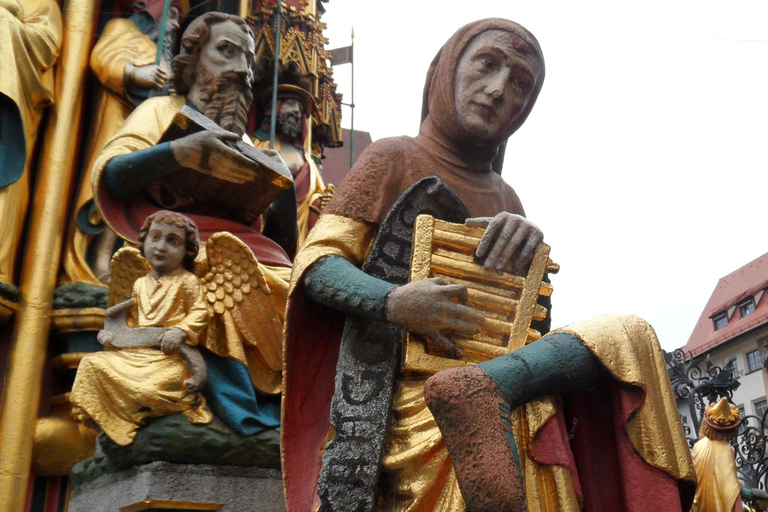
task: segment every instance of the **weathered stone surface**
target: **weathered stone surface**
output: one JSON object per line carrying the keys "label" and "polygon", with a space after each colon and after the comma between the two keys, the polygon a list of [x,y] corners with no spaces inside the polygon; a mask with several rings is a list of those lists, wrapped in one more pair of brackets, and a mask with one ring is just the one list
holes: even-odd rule
{"label": "weathered stone surface", "polygon": [[[370,321],[350,316],[346,323],[340,350],[330,421],[337,435],[325,447],[318,487],[322,511],[354,512],[372,510],[374,505],[392,395],[399,350],[403,333],[401,328],[387,323]],[[427,214],[452,222],[462,222],[471,215],[455,194],[438,177],[430,177],[417,182],[398,199],[379,228],[376,239],[362,268],[369,275],[400,285],[408,283],[412,243],[413,224],[418,214]]]}
{"label": "weathered stone surface", "polygon": [[196,425],[191,423],[182,415],[171,415],[153,421],[139,430],[133,443],[127,446],[119,446],[103,434],[99,436],[99,443],[103,451],[75,465],[71,477],[74,485],[78,486],[107,474],[156,461],[163,461],[185,464],[202,464],[222,466],[256,467],[274,469],[280,469],[279,430],[270,430],[248,437],[242,437],[230,432],[225,432],[223,426],[217,428],[211,425]]}
{"label": "weathered stone surface", "polygon": [[245,468],[228,466],[182,465],[163,462],[155,462],[122,471],[105,475],[84,484],[74,484],[69,504],[69,512],[117,511],[121,507],[133,504],[149,498],[159,500],[172,500],[195,503],[221,503],[220,512],[276,512],[285,510],[280,470],[275,469]]}

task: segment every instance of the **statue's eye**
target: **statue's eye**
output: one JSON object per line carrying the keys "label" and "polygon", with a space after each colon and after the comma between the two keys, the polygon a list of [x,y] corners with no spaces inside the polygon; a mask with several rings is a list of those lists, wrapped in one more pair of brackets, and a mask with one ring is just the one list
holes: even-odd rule
{"label": "statue's eye", "polygon": [[218,47],[219,50],[221,54],[225,55],[226,57],[230,57],[234,56],[235,52],[235,46],[232,44],[228,42],[222,42]]}

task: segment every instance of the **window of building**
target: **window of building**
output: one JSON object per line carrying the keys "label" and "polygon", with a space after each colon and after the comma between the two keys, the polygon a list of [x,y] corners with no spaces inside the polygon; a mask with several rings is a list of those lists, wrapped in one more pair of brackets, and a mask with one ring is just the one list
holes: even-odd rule
{"label": "window of building", "polygon": [[739,305],[740,316],[743,318],[755,312],[755,305],[752,299],[751,299],[740,304]]}
{"label": "window of building", "polygon": [[761,363],[759,350],[755,350],[746,354],[748,370],[750,373],[761,369]]}
{"label": "window of building", "polygon": [[753,403],[754,407],[756,417],[762,418],[764,413],[768,408],[768,400],[762,399]]}
{"label": "window of building", "polygon": [[733,379],[737,379],[740,377],[738,369],[737,358],[733,358],[724,364],[723,368],[730,371]]}
{"label": "window of building", "polygon": [[739,412],[741,418],[743,419],[746,415],[745,407],[742,405],[738,405],[737,408]]}
{"label": "window of building", "polygon": [[716,331],[726,327],[728,321],[726,313],[722,313],[717,315],[713,318],[713,319]]}

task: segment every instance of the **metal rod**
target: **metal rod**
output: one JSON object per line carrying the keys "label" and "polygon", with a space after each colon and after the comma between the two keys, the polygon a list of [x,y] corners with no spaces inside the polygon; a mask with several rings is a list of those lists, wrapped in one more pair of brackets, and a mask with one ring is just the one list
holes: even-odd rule
{"label": "metal rod", "polygon": [[275,145],[276,131],[276,124],[278,112],[276,112],[278,89],[278,78],[280,62],[279,62],[281,42],[282,10],[282,0],[278,0],[276,14],[277,15],[275,33],[275,51],[274,60],[273,85],[271,102],[270,137],[270,149],[274,149]]}
{"label": "metal rod", "polygon": [[350,107],[351,111],[350,120],[350,155],[349,164],[350,170],[353,166],[354,162],[354,95],[354,27],[352,27],[351,36],[351,46],[350,50],[351,54],[351,95],[350,93],[351,98]]}
{"label": "metal rod", "polygon": [[[155,62],[155,66],[160,66],[162,59],[163,50],[170,7],[170,0],[165,0],[160,24],[160,29],[157,42],[156,44],[157,48]],[[151,87],[147,97],[151,98],[155,95],[157,90]]]}

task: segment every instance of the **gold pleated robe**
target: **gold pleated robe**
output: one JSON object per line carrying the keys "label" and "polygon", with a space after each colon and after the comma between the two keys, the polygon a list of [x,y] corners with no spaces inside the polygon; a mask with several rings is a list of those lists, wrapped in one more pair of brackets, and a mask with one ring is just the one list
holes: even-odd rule
{"label": "gold pleated robe", "polygon": [[58,4],[53,0],[25,0],[21,2],[0,0],[0,47],[2,54],[0,61],[0,93],[10,98],[19,110],[26,142],[26,154],[25,167],[20,179],[0,189],[0,282],[12,283],[15,263],[18,253],[29,200],[29,175],[34,158],[38,131],[44,108],[52,104],[54,99],[54,64],[59,55],[62,35],[62,22]]}

